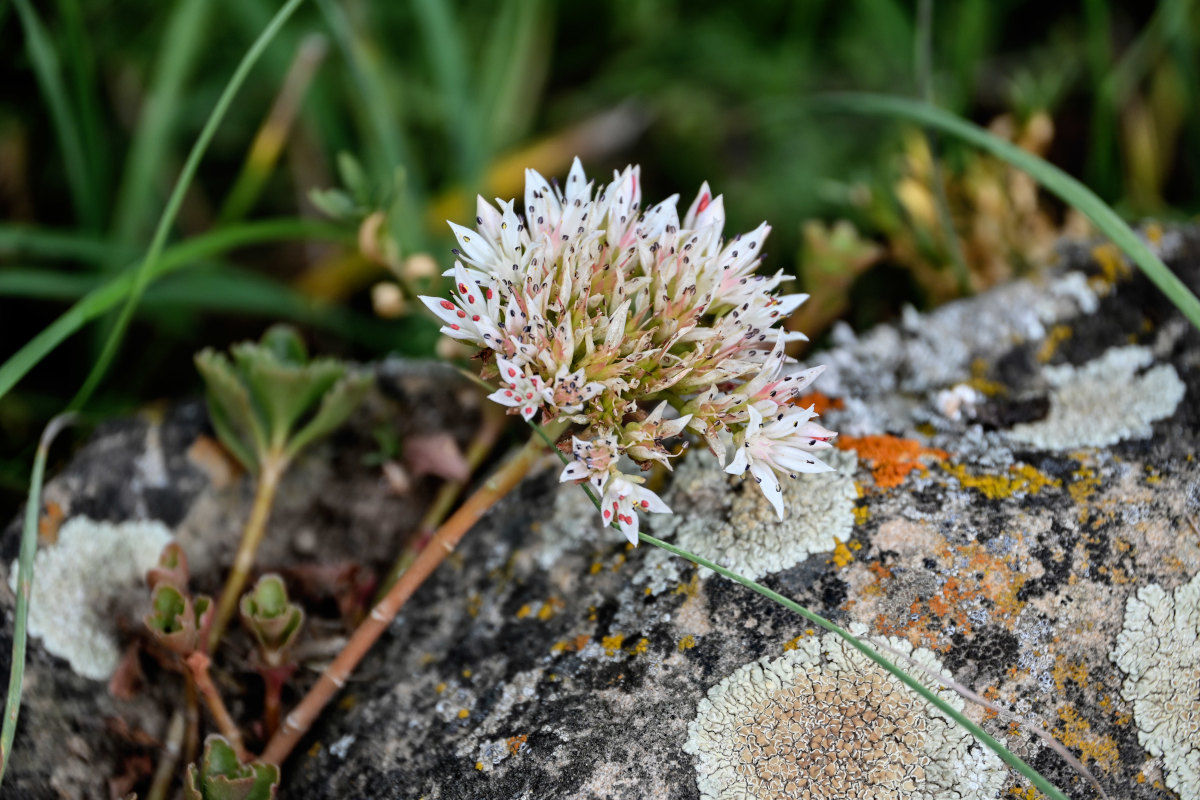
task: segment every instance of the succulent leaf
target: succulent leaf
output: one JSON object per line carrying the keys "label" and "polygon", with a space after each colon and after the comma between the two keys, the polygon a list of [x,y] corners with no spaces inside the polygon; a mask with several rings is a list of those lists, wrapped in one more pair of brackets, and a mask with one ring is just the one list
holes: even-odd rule
{"label": "succulent leaf", "polygon": [[203,595],[198,596],[193,600],[177,587],[168,583],[159,583],[152,593],[152,612],[143,619],[151,633],[163,646],[180,655],[187,655],[203,647],[206,643],[208,630],[211,625],[213,610],[211,599]]}
{"label": "succulent leaf", "polygon": [[304,620],[304,612],[297,606],[289,602],[286,587],[282,579],[277,574],[267,574],[260,577],[253,590],[242,597],[240,607],[243,622],[256,638],[263,653],[264,661],[275,666],[285,660],[286,652],[292,645]]}
{"label": "succulent leaf", "polygon": [[239,761],[233,747],[221,736],[211,735],[206,739],[204,752],[200,766],[189,764],[185,780],[184,795],[186,800],[270,800],[275,797],[280,775],[278,767],[258,762],[243,764]]}
{"label": "succulent leaf", "polygon": [[189,579],[189,572],[186,556],[181,546],[175,541],[166,546],[160,554],[157,566],[147,572],[146,580],[152,591],[161,584],[170,585],[181,591],[185,590]]}

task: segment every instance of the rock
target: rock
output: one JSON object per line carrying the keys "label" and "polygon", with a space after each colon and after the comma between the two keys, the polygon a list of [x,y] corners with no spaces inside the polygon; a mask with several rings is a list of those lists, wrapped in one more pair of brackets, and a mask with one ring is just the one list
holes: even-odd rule
{"label": "rock", "polygon": [[[811,359],[831,366],[817,385],[824,424],[839,431],[838,475],[810,476],[789,491],[789,521],[780,524],[756,488],[721,473],[710,456],[695,446],[661,490],[676,515],[654,519],[654,533],[755,573],[767,586],[962,683],[1056,737],[1083,761],[1113,798],[1200,796],[1200,659],[1200,466],[1195,459],[1200,431],[1200,337],[1143,277],[1131,275],[1106,247],[1067,249],[1057,271],[856,336],[842,328],[830,350]],[[553,465],[527,481],[482,522],[412,601],[285,767],[284,795],[307,798],[600,798],[821,797],[993,797],[1026,787],[987,751],[833,638],[743,587],[598,527],[580,489],[557,485]],[[475,420],[454,386],[412,366],[384,365],[385,386],[344,432],[309,456],[287,480],[260,563],[267,567],[297,560],[291,544],[304,532],[304,558],[385,566],[397,535],[420,515],[415,501],[391,495],[377,467],[363,466],[374,425],[394,418],[402,433],[448,431],[464,444]],[[202,589],[215,590],[248,505],[250,485],[187,458],[204,425],[200,406],[184,404],[163,420],[118,422],[103,430],[46,492],[68,514],[107,520],[161,518],[184,544]],[[22,721],[5,790],[21,797],[106,797],[105,780],[164,731],[175,679],[162,674],[131,701],[117,701],[33,641]],[[944,689],[940,691],[1073,798],[1095,792],[1041,739]],[[1188,285],[1200,286],[1200,231],[1147,232]],[[234,638],[222,665],[228,688],[252,684],[244,640]],[[17,552],[15,523],[0,542],[5,568]],[[252,692],[233,712],[247,721],[256,714]]]}

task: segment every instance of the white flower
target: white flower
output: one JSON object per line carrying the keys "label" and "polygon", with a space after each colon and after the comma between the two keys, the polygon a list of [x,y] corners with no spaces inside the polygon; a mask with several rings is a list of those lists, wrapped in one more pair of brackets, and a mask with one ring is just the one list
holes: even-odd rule
{"label": "white flower", "polygon": [[461,263],[457,262],[453,271],[458,297],[456,303],[445,299],[422,296],[421,301],[444,323],[441,332],[454,338],[470,342],[482,347],[500,348],[501,336],[496,324],[498,313],[495,293],[491,287],[481,287],[474,277],[467,272]]}
{"label": "white flower", "polygon": [[801,294],[775,294],[785,275],[756,275],[769,225],[726,239],[724,202],[705,183],[681,219],[676,195],[643,210],[639,168],[627,167],[606,184],[589,182],[577,158],[563,187],[530,170],[522,199],[477,202],[476,229],[450,224],[458,243],[450,298],[421,298],[442,323],[442,333],[493,352],[494,359],[484,358],[483,378],[498,378],[500,388],[488,397],[528,420],[566,420],[591,432],[591,442],[575,439],[574,460],[562,473],[562,480],[586,480],[607,494],[606,513],[636,542],[636,509],[666,512],[666,506],[634,478],[616,473],[615,458],[623,454],[641,465],[670,464],[669,440],[687,428],[703,436],[721,462],[731,433],[739,444],[732,471],[750,469],[781,514],[781,490],[771,469],[791,473],[825,468],[805,452],[827,445],[832,433],[809,421],[814,414],[793,407],[798,394],[819,374],[820,368],[786,375],[785,343],[805,337],[780,325],[807,297]]}
{"label": "white flower", "polygon": [[815,415],[812,409],[790,408],[779,413],[764,427],[762,415],[752,406],[748,406],[749,423],[744,431],[735,440],[737,446],[734,458],[725,471],[739,476],[748,468],[782,521],[784,517],[782,490],[776,473],[782,473],[794,478],[797,473],[816,473],[832,471],[830,467],[811,455],[808,451],[832,447],[828,439],[837,435],[810,421]]}
{"label": "white flower", "polygon": [[547,399],[547,390],[537,375],[527,376],[523,367],[502,357],[496,358],[501,378],[510,386],[499,389],[487,397],[492,400],[503,405],[518,409],[522,417],[527,421],[531,420]]}
{"label": "white flower", "polygon": [[560,476],[560,482],[588,480],[597,491],[603,491],[605,485],[611,472],[616,471],[616,464],[619,453],[617,439],[611,435],[597,437],[589,441],[573,437],[572,444],[573,459],[566,466]]}
{"label": "white flower", "polygon": [[663,513],[672,513],[671,509],[655,494],[634,482],[639,479],[617,473],[609,482],[601,502],[601,516],[606,524],[611,524],[615,519],[621,531],[635,547],[638,543],[639,523],[638,512]]}

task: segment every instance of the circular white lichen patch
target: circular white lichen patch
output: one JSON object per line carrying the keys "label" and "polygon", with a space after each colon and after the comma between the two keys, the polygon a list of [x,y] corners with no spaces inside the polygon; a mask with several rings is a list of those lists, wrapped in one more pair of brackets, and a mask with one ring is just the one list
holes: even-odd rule
{"label": "circular white lichen patch", "polygon": [[1185,386],[1171,364],[1160,364],[1139,375],[1137,371],[1153,363],[1153,353],[1145,347],[1131,346],[1110,349],[1100,357],[1080,367],[1065,365],[1044,368],[1043,376],[1054,387],[1048,417],[1037,422],[1016,425],[1006,434],[1010,439],[1044,449],[1066,450],[1075,448],[1108,446],[1127,439],[1143,439],[1152,436],[1151,423],[1172,415],[1185,393]]}
{"label": "circular white lichen patch", "polygon": [[1127,674],[1120,693],[1133,706],[1139,741],[1150,754],[1163,760],[1167,786],[1184,798],[1200,798],[1200,576],[1199,572],[1192,580],[1169,593],[1156,584],[1143,587],[1127,601],[1123,628],[1109,657]]}
{"label": "circular white lichen patch", "polygon": [[[710,690],[690,727],[685,751],[697,756],[698,787],[704,800],[726,800],[734,798],[902,798],[912,800],[952,797],[968,800],[994,798],[1007,777],[1000,759],[899,681],[833,634],[801,640],[797,648],[776,659],[767,658],[742,666]],[[888,644],[940,674],[945,669],[932,652],[923,648],[914,651],[906,641],[888,638]],[[947,690],[940,690],[949,703],[960,709],[963,701]],[[937,685],[914,669],[915,676],[937,691]],[[850,631],[861,636],[866,628],[854,624]]]}
{"label": "circular white lichen patch", "polygon": [[[143,585],[145,573],[157,564],[159,554],[172,537],[169,529],[159,521],[132,521],[115,524],[75,516],[62,525],[55,545],[39,551],[35,557],[34,578],[29,609],[28,631],[31,635],[39,638],[47,651],[68,661],[74,671],[85,678],[106,680],[117,667],[120,655],[112,612],[115,597],[133,587]],[[16,592],[19,565],[14,561],[11,568],[10,587]]]}
{"label": "circular white lichen patch", "polygon": [[814,553],[833,552],[838,540],[848,540],[854,524],[853,512],[857,491],[852,477],[858,463],[854,452],[834,450],[821,452],[820,458],[835,469],[833,473],[805,474],[781,482],[787,516],[782,522],[756,485],[726,475],[714,459],[698,453],[685,460],[677,469],[669,502],[675,513],[651,518],[651,525],[658,535],[674,534],[676,544],[754,579],[792,567]]}

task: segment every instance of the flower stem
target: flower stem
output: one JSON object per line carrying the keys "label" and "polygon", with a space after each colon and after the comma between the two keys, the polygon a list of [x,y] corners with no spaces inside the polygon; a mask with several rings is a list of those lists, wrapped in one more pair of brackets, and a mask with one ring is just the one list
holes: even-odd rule
{"label": "flower stem", "polygon": [[[342,650],[292,712],[288,714],[281,728],[270,740],[261,758],[266,763],[281,764],[303,736],[324,707],[344,684],[348,677],[412,595],[455,548],[460,540],[486,512],[518,484],[546,449],[540,435],[534,435],[519,452],[486,481],[434,534],[430,541],[356,630]],[[551,442],[561,435],[569,423],[562,421],[546,426]]]}
{"label": "flower stem", "polygon": [[225,737],[243,762],[248,759],[243,743],[241,733],[212,681],[209,673],[210,659],[203,651],[195,651],[184,660],[191,671],[200,694],[205,700],[221,734]]}
{"label": "flower stem", "polygon": [[266,525],[280,480],[288,464],[282,455],[273,454],[264,459],[259,473],[255,498],[230,572],[227,578],[217,606],[207,644],[207,651],[210,655],[215,651],[234,612],[254,564],[257,551],[266,532]]}
{"label": "flower stem", "polygon": [[[455,480],[444,483],[418,524],[417,533],[402,550],[383,582],[374,601],[379,602],[399,577],[412,563],[419,552],[446,517],[466,485],[466,481]],[[492,410],[501,411],[500,407],[488,402],[484,408],[483,418],[479,429],[469,445],[465,457],[470,472],[474,473],[491,452],[503,429],[507,416]]]}

